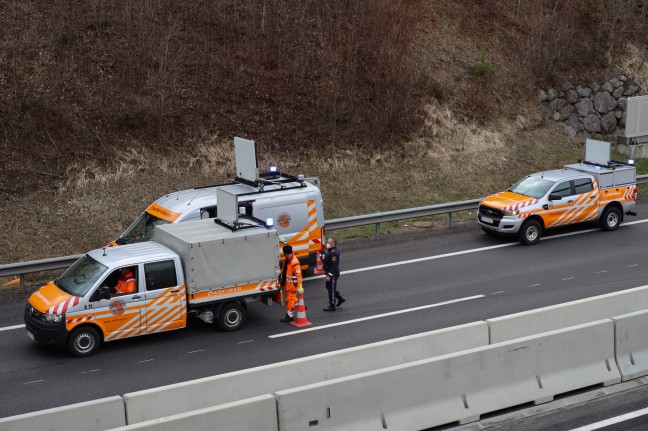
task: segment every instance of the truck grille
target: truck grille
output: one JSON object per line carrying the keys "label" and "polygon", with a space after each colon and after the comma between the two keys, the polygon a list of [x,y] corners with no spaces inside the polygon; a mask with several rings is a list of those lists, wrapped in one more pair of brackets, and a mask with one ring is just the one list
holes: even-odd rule
{"label": "truck grille", "polygon": [[26,315],[29,315],[31,318],[47,323],[50,323],[45,320],[45,315],[37,310],[28,303],[26,307]]}
{"label": "truck grille", "polygon": [[[483,224],[489,225],[491,226],[498,227],[503,216],[503,212],[499,209],[483,205],[480,205],[478,211],[479,217],[479,221]],[[485,221],[483,218],[484,217],[493,221],[491,222]]]}

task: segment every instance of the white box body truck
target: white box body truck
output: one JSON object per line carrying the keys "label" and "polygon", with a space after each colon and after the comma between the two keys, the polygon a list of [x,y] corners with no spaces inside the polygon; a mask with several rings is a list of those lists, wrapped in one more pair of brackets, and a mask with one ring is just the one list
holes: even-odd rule
{"label": "white box body truck", "polygon": [[[209,323],[216,322],[221,329],[228,331],[239,329],[246,321],[247,303],[260,300],[269,305],[281,297],[278,281],[279,267],[279,236],[276,230],[252,224],[234,230],[216,223],[212,220],[200,220],[195,222],[157,226],[155,240],[94,250],[81,257],[57,279],[43,286],[29,298],[24,316],[28,337],[41,343],[64,346],[75,356],[87,356],[95,353],[101,343],[131,337],[182,328],[186,327],[188,315],[192,314]],[[130,280],[134,282],[133,291],[121,292],[115,288],[121,278],[122,270],[130,271]]]}

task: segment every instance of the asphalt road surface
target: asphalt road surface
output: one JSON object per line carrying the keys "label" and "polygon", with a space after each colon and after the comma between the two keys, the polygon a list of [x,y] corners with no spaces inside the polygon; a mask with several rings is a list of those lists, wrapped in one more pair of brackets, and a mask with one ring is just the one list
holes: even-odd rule
{"label": "asphalt road surface", "polygon": [[198,320],[192,320],[186,329],[103,344],[97,355],[87,358],[73,358],[64,351],[40,346],[28,339],[22,324],[23,303],[0,305],[0,418],[150,388],[457,325],[640,286],[648,284],[648,218],[648,205],[644,205],[615,232],[603,232],[594,225],[583,225],[551,232],[536,246],[524,246],[512,240],[485,235],[473,223],[453,228],[383,237],[379,240],[342,241],[340,290],[347,301],[336,313],[323,312],[327,302],[323,278],[314,278],[305,282],[307,315],[313,326],[301,330],[278,321],[284,314],[282,307],[251,304],[246,327],[234,333],[224,333]]}

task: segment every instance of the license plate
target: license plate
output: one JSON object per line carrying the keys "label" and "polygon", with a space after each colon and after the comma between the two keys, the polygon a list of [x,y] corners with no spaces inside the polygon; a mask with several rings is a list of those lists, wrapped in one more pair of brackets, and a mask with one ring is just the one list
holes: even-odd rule
{"label": "license plate", "polygon": [[488,217],[480,216],[481,217],[481,221],[485,223],[493,223],[493,219]]}
{"label": "license plate", "polygon": [[29,338],[33,341],[35,341],[35,338],[33,333],[28,330],[27,329],[27,334]]}

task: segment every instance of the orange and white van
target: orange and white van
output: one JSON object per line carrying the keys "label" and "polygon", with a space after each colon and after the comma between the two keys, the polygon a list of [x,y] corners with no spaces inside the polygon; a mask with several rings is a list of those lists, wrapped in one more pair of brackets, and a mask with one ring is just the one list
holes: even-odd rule
{"label": "orange and white van", "polygon": [[[264,220],[272,218],[276,229],[281,236],[292,248],[302,264],[302,270],[315,267],[317,253],[323,250],[325,242],[323,199],[318,185],[320,180],[316,177],[306,178],[301,175],[296,176],[279,172],[274,166],[270,166],[267,172],[259,174],[256,159],[256,147],[254,142],[235,137],[235,146],[237,166],[237,175],[231,183],[191,189],[171,193],[158,199],[139,215],[136,219],[114,243],[121,245],[151,240],[154,236],[155,226],[218,217],[217,191],[220,189],[236,195],[238,199],[240,213]],[[246,174],[245,165],[250,166]]]}
{"label": "orange and white van", "polygon": [[540,172],[529,175],[516,183],[507,190],[484,198],[480,203],[478,211],[478,223],[486,233],[517,235],[521,242],[526,245],[534,244],[539,241],[545,229],[589,221],[598,221],[602,229],[609,231],[616,230],[622,222],[624,215],[635,215],[637,195],[636,178],[636,170],[632,163],[617,162],[609,159],[609,143],[587,139],[588,156],[598,161],[566,165],[563,169]]}
{"label": "orange and white van", "polygon": [[[233,229],[208,219],[194,222],[156,226],[155,240],[94,250],[81,257],[57,279],[45,285],[29,297],[24,316],[28,336],[39,343],[66,346],[74,356],[87,356],[93,354],[103,342],[183,328],[187,325],[187,317],[191,314],[208,323],[216,322],[221,329],[228,331],[239,329],[246,321],[248,302],[261,301],[269,305],[279,296],[279,235],[275,229],[261,226],[257,222]],[[122,268],[128,268],[135,279],[134,292],[120,293],[115,289]]]}

